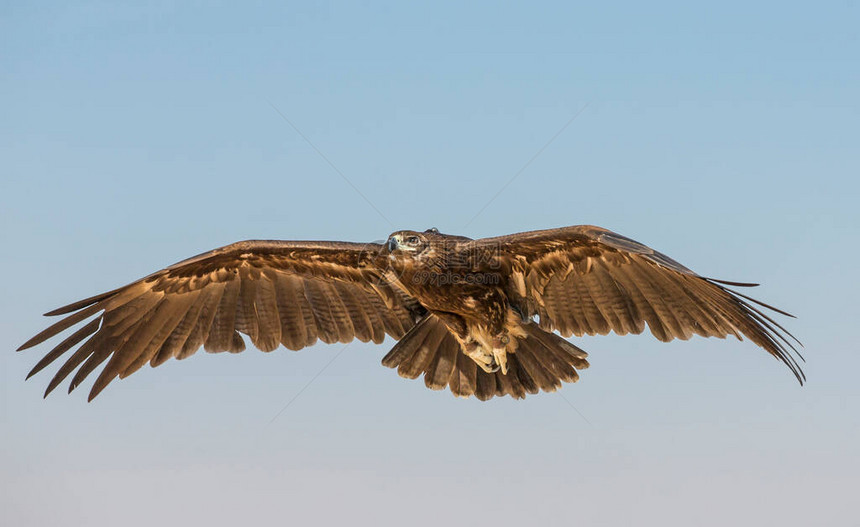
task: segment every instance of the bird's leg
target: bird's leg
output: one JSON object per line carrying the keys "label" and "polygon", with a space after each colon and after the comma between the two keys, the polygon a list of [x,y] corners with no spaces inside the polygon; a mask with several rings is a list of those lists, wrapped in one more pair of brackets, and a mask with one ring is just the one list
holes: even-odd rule
{"label": "bird's leg", "polygon": [[507,346],[511,338],[506,334],[495,336],[492,341],[493,347],[492,351],[494,363],[498,365],[496,369],[501,369],[503,374],[507,374],[508,369],[507,366]]}
{"label": "bird's leg", "polygon": [[506,328],[507,317],[516,317],[511,310],[504,308],[500,309],[492,309],[489,314],[489,324],[487,328],[489,338],[487,343],[491,349],[492,358],[497,370],[501,370],[503,374],[507,374],[507,349],[511,339]]}
{"label": "bird's leg", "polygon": [[463,353],[471,359],[480,367],[488,373],[493,373],[500,368],[496,363],[493,354],[486,351],[479,341],[475,339],[466,323],[460,316],[451,313],[437,312],[435,314],[445,322],[448,328],[459,342]]}
{"label": "bird's leg", "polygon": [[518,317],[514,312],[506,309],[491,309],[487,314],[488,325],[478,324],[470,327],[469,335],[463,342],[463,352],[477,363],[486,373],[494,373],[500,370],[506,375],[508,370],[507,359],[507,352],[513,352],[516,346],[512,341],[516,334],[511,334],[508,329],[508,318],[515,327],[519,327]]}
{"label": "bird's leg", "polygon": [[480,367],[487,373],[493,373],[499,370],[499,366],[496,362],[493,354],[489,354],[476,340],[469,340],[461,345],[463,352],[475,362]]}
{"label": "bird's leg", "polygon": [[501,370],[503,374],[507,374],[507,346],[510,341],[510,337],[506,334],[502,334],[490,339],[489,346],[483,346],[477,341],[471,339],[461,344],[463,352],[487,373],[494,373]]}

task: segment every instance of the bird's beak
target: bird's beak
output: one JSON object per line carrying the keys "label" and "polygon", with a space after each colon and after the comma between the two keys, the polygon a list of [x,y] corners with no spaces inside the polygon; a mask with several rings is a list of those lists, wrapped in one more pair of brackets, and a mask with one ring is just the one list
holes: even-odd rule
{"label": "bird's beak", "polygon": [[396,238],[392,237],[388,239],[387,245],[389,252],[392,252],[398,248],[398,244]]}

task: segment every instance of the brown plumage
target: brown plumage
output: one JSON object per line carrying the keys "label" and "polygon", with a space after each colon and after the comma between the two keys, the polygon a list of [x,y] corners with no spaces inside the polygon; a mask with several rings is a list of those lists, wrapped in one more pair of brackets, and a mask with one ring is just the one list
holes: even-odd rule
{"label": "brown plumage", "polygon": [[244,334],[261,351],[272,351],[281,345],[296,351],[317,342],[383,341],[386,334],[399,341],[382,361],[408,379],[423,375],[426,386],[435,390],[449,388],[455,395],[485,400],[506,394],[518,399],[541,390],[550,392],[579,378],[577,371],[588,367],[587,354],[559,336],[642,333],[646,325],[662,341],[700,336],[747,338],[786,364],[802,384],[804,378],[790,334],[763,310],[791,315],[727,288],[753,286],[702,277],[666,256],[628,238],[595,226],[575,226],[476,240],[429,231],[398,231],[385,243],[253,241],[240,242],[185,260],[123,287],[47,312],[46,316],[67,315],[18,348],[27,349],[82,323],[34,366],[29,378],[65,354],[67,358],[49,383],[45,396],[73,372],[69,392],[103,364],[90,392],[90,401],[117,377],[124,378],[149,363],[153,368],[172,358],[185,359],[201,347],[210,352],[242,352],[245,348]]}

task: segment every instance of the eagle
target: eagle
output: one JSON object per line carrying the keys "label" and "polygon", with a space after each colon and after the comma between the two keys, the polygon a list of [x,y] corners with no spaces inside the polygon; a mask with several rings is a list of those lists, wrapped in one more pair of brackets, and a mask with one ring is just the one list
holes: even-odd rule
{"label": "eagle", "polygon": [[566,339],[574,335],[641,334],[646,326],[659,341],[705,337],[745,337],[785,364],[802,385],[806,377],[798,364],[800,342],[767,313],[793,316],[732,289],[757,285],[703,277],[669,257],[627,237],[596,226],[585,225],[533,231],[476,240],[431,230],[394,232],[382,243],[253,240],[235,243],[189,258],[117,289],[45,313],[66,316],[23,344],[18,351],[36,346],[70,328],[78,327],[35,364],[27,379],[64,355],[65,361],[47,385],[45,397],[73,372],[69,393],[105,362],[88,395],[90,401],[115,379],[128,377],[146,364],[156,367],[172,358],[185,359],[198,351],[239,353],[247,347],[243,335],[260,351],[270,352],[282,346],[297,351],[318,342],[383,342],[387,334],[397,341],[381,362],[411,380],[423,375],[425,386],[435,390],[447,388],[456,396],[487,400],[499,395],[522,399],[528,394],[556,391],[565,382],[576,382],[589,364],[586,352]]}

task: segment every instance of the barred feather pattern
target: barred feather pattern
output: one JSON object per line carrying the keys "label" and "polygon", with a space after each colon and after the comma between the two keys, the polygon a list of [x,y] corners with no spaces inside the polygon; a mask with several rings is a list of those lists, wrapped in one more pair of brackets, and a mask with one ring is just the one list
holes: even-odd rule
{"label": "barred feather pattern", "polygon": [[605,335],[611,331],[621,335],[642,333],[647,325],[651,333],[661,341],[686,340],[694,335],[722,338],[731,335],[741,340],[745,337],[785,364],[801,384],[806,380],[799,362],[804,360],[797,347],[803,345],[765,311],[793,317],[788,313],[749,297],[729,287],[753,287],[758,284],[730,282],[700,276],[669,257],[633,240],[599,227],[591,226],[575,226],[478,240],[465,245],[467,250],[495,251],[495,258],[484,258],[515,277],[510,283],[521,287],[509,287],[509,298],[529,317],[537,316],[541,327],[550,331],[557,330],[562,336]]}
{"label": "barred feather pattern", "polygon": [[101,368],[89,393],[90,401],[115,379],[129,376],[147,364],[155,367],[173,358],[183,360],[202,348],[211,353],[244,351],[247,341],[265,353],[282,346],[295,351],[321,342],[382,342],[387,335],[400,340],[382,361],[409,379],[423,375],[426,386],[436,390],[447,388],[457,396],[485,399],[505,395],[518,399],[535,392],[556,390],[564,382],[576,382],[579,370],[589,366],[584,352],[561,337],[651,332],[660,341],[706,337],[748,339],[788,366],[801,385],[805,380],[798,348],[803,345],[773,318],[792,315],[737,291],[756,284],[723,281],[699,275],[669,257],[638,242],[603,228],[585,225],[520,233],[477,240],[430,232],[398,231],[407,238],[439,245],[438,269],[454,268],[464,276],[493,272],[493,295],[469,294],[471,299],[501,298],[498,305],[472,306],[473,312],[488,313],[510,309],[520,317],[527,335],[508,357],[508,373],[487,373],[461,351],[458,342],[427,306],[456,315],[463,291],[453,284],[413,289],[392,270],[410,268],[416,277],[427,262],[390,252],[385,245],[334,242],[250,241],[236,243],[184,260],[123,287],[64,306],[45,315],[63,317],[18,348],[27,349],[67,331],[71,331],[35,364],[28,377],[65,358],[47,386],[46,395],[71,376],[69,392]]}
{"label": "barred feather pattern", "polygon": [[524,323],[525,338],[518,340],[516,352],[508,354],[507,373],[500,371],[489,373],[478,367],[475,362],[463,353],[459,343],[443,322],[433,314],[429,314],[401,339],[383,359],[383,365],[396,369],[401,377],[415,379],[423,374],[425,386],[434,390],[449,389],[454,396],[466,398],[473,396],[483,401],[496,397],[509,396],[515,399],[522,399],[528,394],[557,391],[564,382],[572,383],[580,379],[577,371],[588,368],[587,353],[557,335],[545,331],[533,323]]}
{"label": "barred feather pattern", "polygon": [[381,343],[387,334],[398,340],[414,325],[416,314],[422,311],[418,304],[362,268],[362,259],[373,253],[365,245],[324,242],[242,242],[187,260],[116,290],[54,310],[47,315],[68,315],[26,342],[20,349],[32,347],[91,317],[95,317],[54,347],[29,373],[28,378],[71,351],[48,385],[45,396],[77,369],[69,385],[70,393],[99,366],[105,363],[88,396],[91,401],[114,379],[127,377],[148,363],[154,368],[171,358],[186,359],[202,347],[208,352],[242,352],[245,348],[244,334],[256,348],[268,353],[281,345],[295,351],[318,342],[348,342],[352,340]]}

